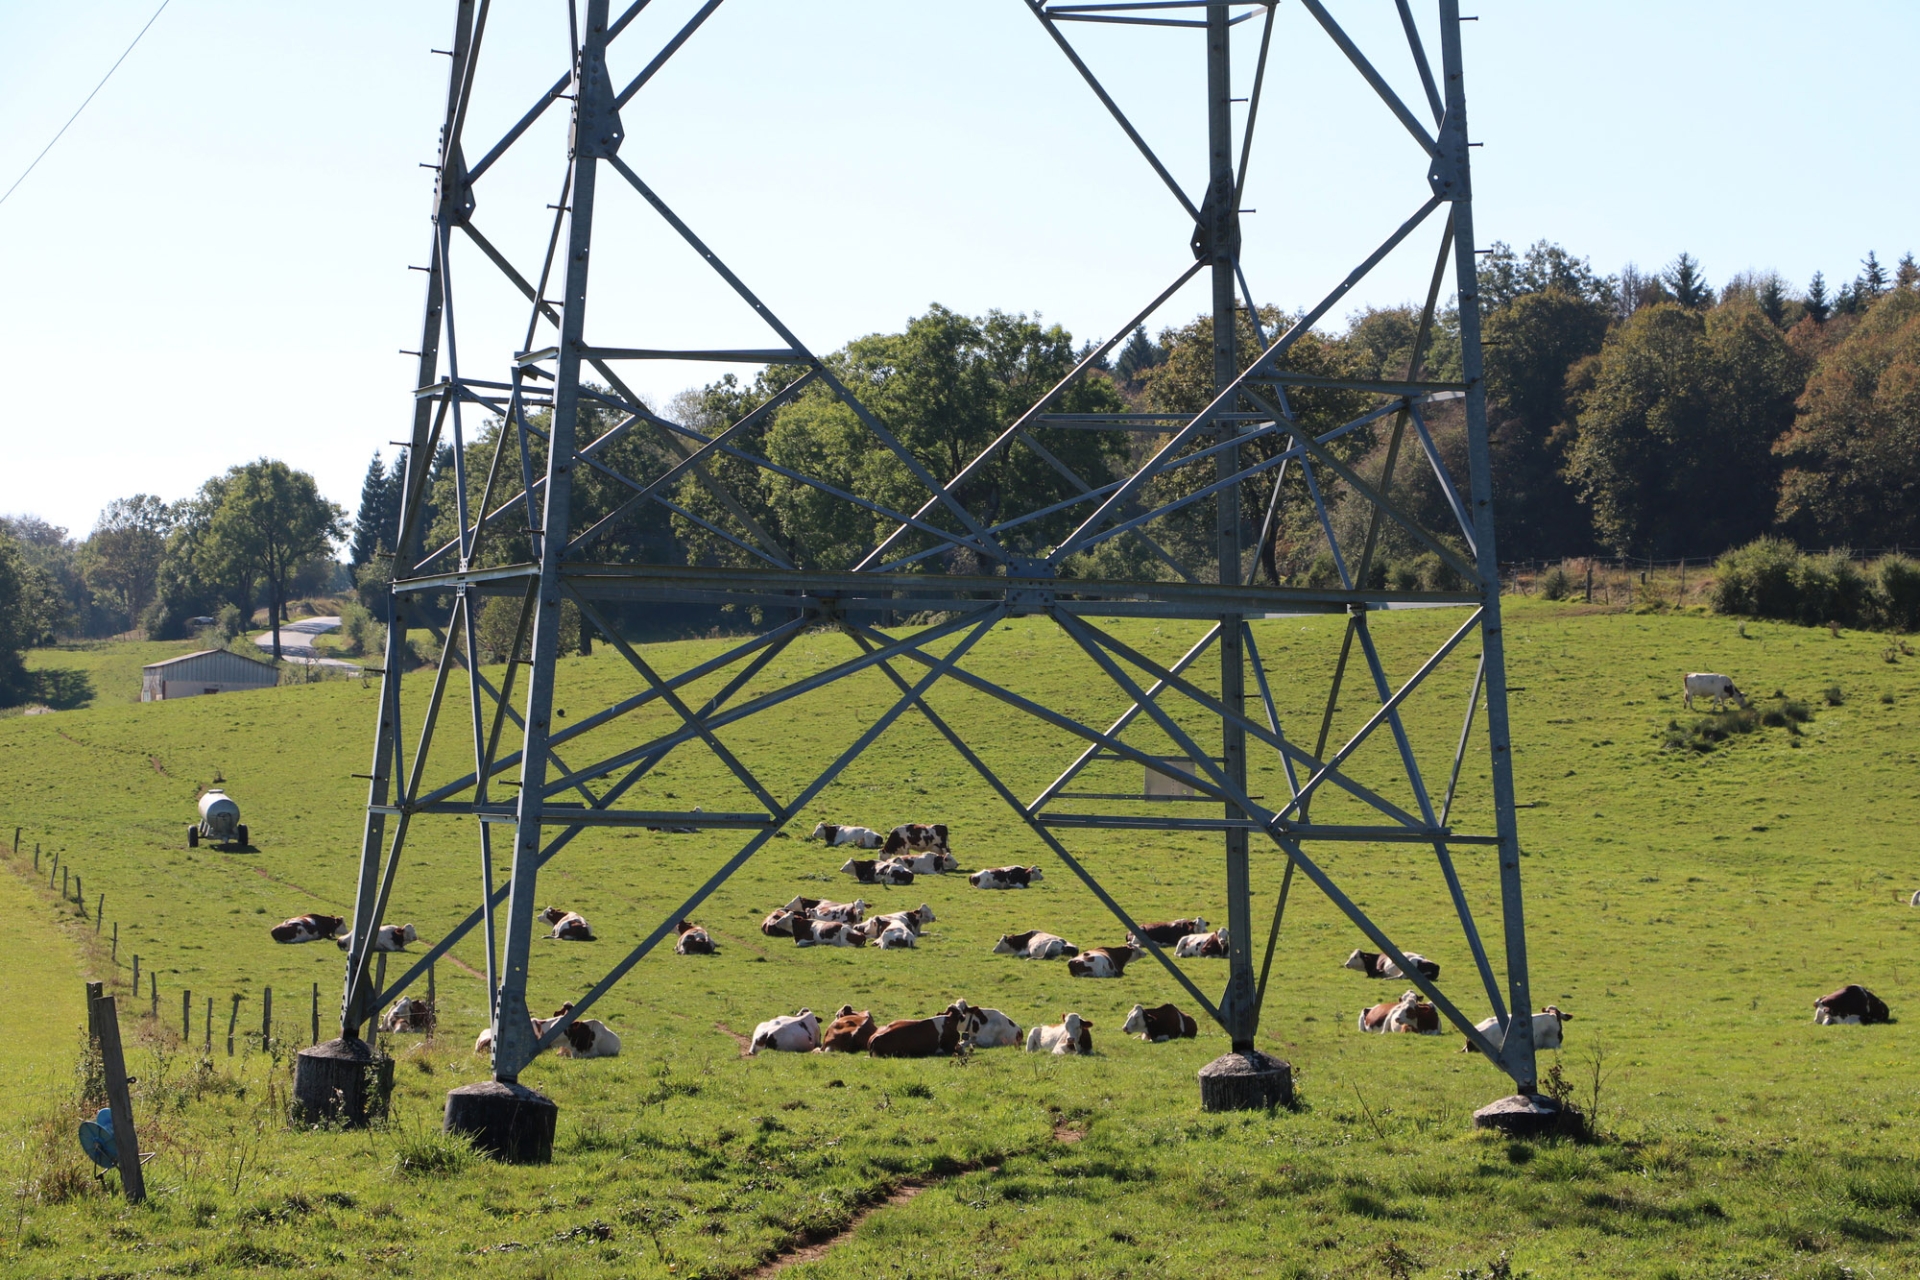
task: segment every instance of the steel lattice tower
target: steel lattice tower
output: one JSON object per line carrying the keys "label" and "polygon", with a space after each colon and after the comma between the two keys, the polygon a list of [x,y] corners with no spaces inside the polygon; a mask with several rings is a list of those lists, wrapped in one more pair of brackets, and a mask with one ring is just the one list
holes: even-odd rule
{"label": "steel lattice tower", "polygon": [[[466,160],[467,107],[482,76],[487,0],[458,0],[388,644],[341,1018],[343,1044],[472,928],[483,929],[494,1010],[494,1078],[509,1083],[901,716],[917,713],[1129,930],[1135,921],[1055,834],[1063,828],[1220,832],[1232,949],[1226,993],[1213,999],[1157,945],[1148,949],[1244,1052],[1252,1050],[1276,938],[1294,875],[1304,875],[1526,1094],[1536,1085],[1510,754],[1457,0],[1436,0],[1440,71],[1436,78],[1408,0],[1394,0],[1432,123],[1400,97],[1319,0],[1300,4],[1418,145],[1431,195],[1316,305],[1276,333],[1266,333],[1240,264],[1240,205],[1277,13],[1274,0],[1135,0],[1074,4],[1021,0],[1193,220],[1192,264],[955,475],[935,475],[621,157],[621,110],[722,3],[708,0],[664,46],[640,50],[624,85],[609,73],[608,52],[649,0],[611,18],[608,0],[589,0],[572,36],[574,64],[479,161]],[[540,869],[583,831],[608,826],[740,829],[745,842],[537,1040],[528,1019],[527,990]],[[787,479],[879,517],[889,529],[849,571],[797,562],[709,464],[720,461],[780,469],[742,444],[744,432],[808,390],[838,400],[921,489],[913,510],[786,469]],[[630,187],[761,319],[777,344],[704,351],[638,350],[591,332],[586,318],[597,186],[606,179]],[[1089,68],[1065,33],[1087,22],[1203,30],[1206,43],[1209,186],[1197,202],[1181,187]],[[1424,977],[1308,851],[1324,844],[1427,848],[1437,863],[1498,1027],[1483,1035],[1446,989]],[[1215,399],[1195,415],[1067,415],[1050,410],[1060,395],[1202,272],[1211,283]],[[1439,245],[1410,363],[1401,380],[1326,378],[1289,368],[1289,351],[1381,261],[1424,229]],[[484,893],[474,911],[382,991],[371,981],[372,936],[389,903],[414,821],[474,821]],[[899,698],[795,795],[779,797],[721,739],[723,729],[841,679],[877,669]],[[1109,728],[1090,726],[969,671],[962,660],[1003,617],[1046,616],[1131,705]],[[542,114],[570,99],[572,118],[565,182],[542,263],[513,263],[476,225],[475,187]],[[691,358],[798,367],[801,376],[743,419],[712,434],[655,414],[618,374],[622,361]],[[960,683],[1086,742],[1039,797],[1022,801],[925,697],[940,682]],[[1283,731],[1248,616],[1344,613],[1346,635],[1313,749]],[[753,605],[785,620],[684,672],[657,672],[600,611],[606,601]],[[1073,485],[1071,532],[1041,556],[1010,550],[1005,534],[1039,512],[977,511],[959,496],[978,467],[1007,450],[1029,450]],[[1265,511],[1258,546],[1269,540],[1293,468],[1334,554],[1340,585],[1318,589],[1261,582],[1246,562],[1247,508]],[[1403,703],[1476,634],[1482,649],[1460,734],[1444,796],[1437,798],[1400,718]],[[634,670],[634,693],[559,727],[553,717],[563,600],[610,640]],[[596,543],[634,511],[661,502],[751,557],[744,568],[596,561]],[[1123,761],[1172,776],[1217,809],[1213,818],[1060,811],[1066,786],[1096,761]],[[673,751],[707,749],[762,806],[756,813],[660,812],[621,808],[621,796]],[[501,275],[527,302],[524,343],[461,363],[452,286],[455,267]],[[1392,605],[1454,605],[1467,619],[1397,688],[1389,680],[1368,626],[1369,612]],[[1118,479],[1099,484],[1075,474],[1044,443],[1049,432],[1092,428],[1150,433],[1152,451]],[[1465,585],[1455,593],[1366,587],[1386,523],[1449,565]],[[733,698],[804,629],[825,623],[849,638],[845,662],[736,704]],[[1450,851],[1478,844],[1498,853],[1504,985],[1478,931]],[[481,597],[517,599],[531,660],[511,659],[498,689],[469,661]],[[1178,581],[1110,581],[1062,576],[1067,558],[1117,537],[1138,539],[1177,574]],[[443,642],[426,715],[410,755],[400,719],[406,632],[424,626]],[[1209,498],[1217,509],[1215,564],[1183,565],[1154,540],[1156,523]],[[1199,636],[1179,661],[1160,665],[1095,623],[1104,616],[1190,621]],[[454,444],[459,536],[428,546],[420,518],[436,447]],[[1453,521],[1428,529],[1392,497],[1393,468],[1404,452],[1432,470]],[[1455,832],[1448,823],[1463,760],[1484,749],[1491,776],[1493,831]],[[1356,420],[1316,435],[1294,417],[1288,389],[1333,387],[1374,398]],[[1436,448],[1422,410],[1435,399],[1463,399],[1468,450],[1465,496]],[[1448,278],[1455,283],[1463,376],[1455,383],[1426,377],[1425,356]],[[1256,836],[1281,884],[1260,970],[1254,964],[1250,846]],[[1374,422],[1389,422],[1385,472],[1372,484],[1328,447],[1337,436]],[[1233,26],[1264,22],[1243,128],[1234,129],[1229,43]],[[1315,476],[1331,473],[1371,506],[1364,542],[1341,544]],[[572,513],[574,477],[590,467],[630,492],[623,506],[587,528]],[[480,412],[505,422],[479,503],[469,506],[468,417]],[[461,779],[426,790],[422,771],[436,734],[471,737],[472,767]],[[1410,809],[1358,776],[1353,753],[1383,729]],[[1328,753],[1333,705],[1353,673],[1379,702],[1357,733]],[[624,474],[602,456],[632,432],[657,439],[668,461],[651,474]],[[1266,805],[1247,791],[1248,749],[1275,753],[1290,794]],[[1313,822],[1313,799],[1332,788],[1371,811],[1366,824]],[[647,705],[671,707],[676,729],[621,738],[622,718]],[[728,516],[722,525],[673,504],[674,486],[691,477]],[[512,535],[533,549],[523,563],[481,568],[480,545]],[[1136,721],[1158,730],[1187,755],[1181,767],[1127,739]],[[1174,700],[1218,726],[1217,756],[1169,712]],[[889,617],[931,610],[950,617],[901,637],[877,629]],[[1211,480],[1170,498],[1154,483],[1211,461]],[[1217,698],[1184,675],[1212,651],[1221,675]],[[615,411],[618,425],[582,439],[586,405]],[[982,567],[972,574],[921,571],[952,550]],[[725,672],[725,685],[698,707],[678,691]],[[495,827],[512,833],[506,884],[496,884]],[[494,501],[502,468],[527,477],[521,494]],[[1251,316],[1259,349],[1237,349],[1236,313]],[[454,603],[443,635],[425,605],[434,595]],[[465,702],[460,730],[438,722]],[[520,749],[501,751],[509,720]],[[494,917],[506,904],[503,955]],[[562,762],[578,742],[593,758]],[[1484,696],[1484,738],[1471,732]]]}

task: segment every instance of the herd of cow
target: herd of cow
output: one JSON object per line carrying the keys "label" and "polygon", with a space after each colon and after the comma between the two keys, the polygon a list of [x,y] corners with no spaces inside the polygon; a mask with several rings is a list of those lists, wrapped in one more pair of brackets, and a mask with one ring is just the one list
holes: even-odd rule
{"label": "herd of cow", "polygon": [[[920,1057],[1018,1045],[1038,1054],[1090,1054],[1094,1023],[1070,1010],[1059,1023],[1023,1029],[1003,1012],[957,1000],[933,1017],[877,1023],[871,1013],[842,1006],[824,1028],[810,1008],[757,1025],[746,1051],[864,1052],[876,1057]],[[1031,960],[1063,959],[1073,977],[1118,978],[1152,944],[1183,958],[1226,958],[1232,949],[1228,931],[1195,916],[1146,925],[1120,945],[1081,949],[1059,935],[1037,929],[1000,936],[991,952]],[[930,905],[869,916],[865,899],[843,902],[798,896],[768,914],[759,927],[766,936],[791,938],[797,946],[913,948],[935,916]],[[839,869],[863,885],[907,886],[919,877],[960,871],[943,824],[903,823],[884,834],[869,827],[821,822],[812,835],[829,846],[879,852],[880,858],[851,858]],[[1362,1007],[1356,1023],[1360,1032],[1440,1035],[1441,1014],[1413,988],[1396,1000]],[[1862,986],[1851,985],[1815,1001],[1815,1021],[1823,1025],[1889,1022],[1887,1005]],[[1170,1003],[1151,1009],[1135,1004],[1122,1022],[1122,1033],[1155,1042],[1195,1037],[1196,1020]],[[1438,980],[1441,966],[1415,953],[1403,954],[1411,975],[1389,955],[1355,949],[1343,965],[1374,980]],[[603,1021],[583,1018],[570,1023],[554,1048],[561,1057],[611,1057],[620,1051],[620,1038]],[[347,948],[346,920],[312,912],[271,927],[273,941],[292,944],[330,939]],[[967,883],[981,890],[1023,889],[1043,880],[1039,867],[1005,866],[972,872]],[[430,1030],[435,1014],[426,1001],[401,996],[380,1020],[385,1032]],[[596,938],[586,918],[576,911],[550,907],[537,914],[551,940],[589,942]],[[1549,1004],[1532,1018],[1535,1048],[1558,1049],[1568,1014]],[[685,919],[676,925],[676,955],[716,955],[719,951],[707,930]],[[414,925],[382,924],[373,937],[375,951],[399,952],[419,937]],[[1738,695],[1722,677],[1689,677],[1689,693]],[[536,1036],[544,1034],[573,1010],[567,1003],[547,1019],[531,1019]],[[476,1040],[475,1053],[488,1052],[494,1035],[490,1027]],[[1499,1025],[1489,1017],[1476,1028],[1491,1036]]]}

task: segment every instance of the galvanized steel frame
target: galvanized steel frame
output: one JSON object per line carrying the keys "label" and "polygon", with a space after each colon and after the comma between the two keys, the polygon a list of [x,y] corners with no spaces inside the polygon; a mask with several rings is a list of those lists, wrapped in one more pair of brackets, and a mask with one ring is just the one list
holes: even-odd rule
{"label": "galvanized steel frame", "polygon": [[[1319,0],[1301,3],[1421,149],[1432,195],[1317,304],[1269,339],[1241,266],[1239,213],[1276,18],[1276,0],[1022,1],[1194,222],[1193,263],[943,484],[750,289],[620,155],[623,108],[721,6],[707,0],[617,92],[606,49],[651,2],[635,0],[614,20],[606,0],[570,10],[573,65],[471,168],[462,147],[491,0],[457,0],[391,616],[340,1022],[348,1038],[476,926],[484,931],[496,1078],[512,1080],[905,713],[917,712],[1114,915],[1137,934],[1136,922],[1055,832],[1081,828],[1220,832],[1232,946],[1227,991],[1213,999],[1155,943],[1146,948],[1244,1051],[1252,1048],[1294,873],[1303,874],[1523,1091],[1537,1084],[1509,741],[1457,0],[1436,0],[1441,76],[1436,80],[1408,0],[1394,0],[1434,128],[1403,101]],[[747,829],[746,842],[536,1040],[526,1004],[539,871],[588,828],[631,825]],[[603,165],[635,192],[759,317],[782,345],[679,351],[589,344],[584,326],[597,186]],[[1205,32],[1209,189],[1195,204],[1067,38],[1062,23],[1188,28]],[[1305,851],[1309,843],[1431,846],[1497,1024],[1484,1034]],[[1210,278],[1217,396],[1198,414],[1056,414],[1049,406],[1204,270]],[[1331,380],[1286,368],[1288,350],[1444,204],[1440,248],[1405,379]],[[390,903],[412,820],[453,815],[476,821],[480,877],[477,907],[382,992],[369,977],[375,931]],[[898,700],[784,804],[718,737],[729,726],[868,670],[886,676]],[[812,386],[824,386],[927,492],[910,513],[777,464],[738,443],[747,428]],[[570,156],[535,284],[475,226],[473,185],[560,100],[572,99]],[[1130,704],[1104,731],[1019,694],[960,665],[1002,617],[1047,616]],[[716,456],[760,468],[862,508],[894,526],[848,572],[802,567],[710,470]],[[612,366],[651,358],[801,365],[802,377],[736,423],[710,435],[650,411]],[[941,681],[972,689],[1087,743],[1035,799],[1023,802],[926,698]],[[1343,612],[1347,630],[1314,750],[1286,737],[1248,617]],[[604,600],[753,605],[792,617],[681,673],[657,672],[599,610]],[[1336,560],[1338,588],[1261,585],[1243,567],[1242,490],[1265,483],[1263,552],[1292,466],[1298,467]],[[461,375],[453,292],[454,229],[529,302],[525,338],[500,382]],[[1436,813],[1400,709],[1435,670],[1474,634],[1482,644],[1443,802]],[[552,723],[562,600],[608,638],[642,683],[634,694],[559,728]],[[656,502],[761,562],[757,569],[595,562],[584,557],[602,537]],[[762,810],[715,813],[620,809],[620,798],[672,751],[696,742],[715,755]],[[1057,800],[1111,798],[1064,790],[1092,764],[1113,759],[1175,774],[1218,818],[1058,811]],[[1027,448],[1071,484],[1073,498],[987,523],[956,496],[979,467],[1010,448]],[[1395,689],[1368,628],[1370,611],[1398,605],[1470,607],[1468,621]],[[1096,485],[1059,460],[1034,433],[1050,429],[1155,431],[1166,438],[1131,474]],[[1467,586],[1455,593],[1364,588],[1387,519],[1453,566]],[[1454,845],[1497,850],[1506,977],[1503,992],[1452,860]],[[1113,537],[1134,537],[1181,581],[1111,582],[1060,576],[1068,558]],[[855,649],[834,667],[734,701],[805,628],[837,626]],[[1458,524],[1429,531],[1392,501],[1392,476],[1408,424]],[[1455,833],[1448,825],[1482,692],[1495,821],[1492,833]],[[439,715],[458,674],[466,686],[473,771],[423,791]],[[1150,617],[1212,624],[1180,660],[1163,666],[1094,623],[1097,617]],[[1209,496],[1216,502],[1214,566],[1183,566],[1148,530],[1154,522]],[[519,636],[498,689],[477,668],[476,610],[489,595],[520,599]],[[680,727],[571,766],[559,750],[653,702],[669,707]],[[427,628],[442,646],[410,763],[400,717],[408,631]],[[1288,387],[1338,387],[1381,397],[1364,415],[1316,438],[1292,417]],[[455,451],[458,536],[423,550],[421,517],[431,461],[448,431]],[[1422,403],[1464,397],[1470,473],[1463,501],[1422,417]],[[1463,380],[1427,379],[1423,360],[1450,260],[1456,286]],[[1342,767],[1384,725],[1418,813],[1391,802]],[[1258,977],[1253,970],[1251,835],[1274,847],[1281,883]],[[1379,708],[1329,756],[1334,707],[1356,647]],[[1373,505],[1364,545],[1341,548],[1315,470],[1324,469]],[[633,491],[631,498],[584,530],[571,519],[572,473],[585,465]],[[1371,484],[1326,447],[1339,435],[1391,418],[1384,473]],[[1230,28],[1264,19],[1245,125],[1234,131]],[[478,504],[468,505],[466,407],[503,421]],[[602,456],[633,431],[648,432],[678,460],[657,476],[627,476]],[[1020,555],[1002,539],[1022,522],[1082,509],[1077,527],[1043,556]],[[1290,794],[1274,807],[1247,793],[1247,743],[1277,752]],[[1331,784],[1380,817],[1373,825],[1313,823],[1312,798]],[[484,541],[502,527],[527,536],[535,559],[503,567],[479,564]],[[1181,772],[1123,736],[1143,716],[1192,762]],[[1153,497],[1152,483],[1212,457],[1214,480],[1174,500]],[[669,490],[690,476],[727,512],[730,530],[673,502]],[[1218,725],[1217,758],[1167,708],[1173,694]],[[576,438],[583,400],[617,409],[622,421],[584,445]],[[912,572],[919,561],[962,549],[985,567],[976,574]],[[954,615],[902,638],[877,627],[902,610]],[[736,667],[726,684],[695,709],[678,690]],[[1215,649],[1221,676],[1217,698],[1185,674]],[[513,829],[508,880],[496,884],[494,826]],[[1236,315],[1250,314],[1261,350],[1244,361],[1234,338]],[[517,463],[522,493],[492,505],[502,468]],[[517,769],[517,798],[495,802],[489,788]],[[444,632],[425,608],[431,596],[453,600]],[[1258,440],[1285,443],[1249,465],[1244,450]],[[508,720],[521,747],[501,752]],[[504,953],[495,912],[506,905]],[[528,410],[551,410],[543,431]]]}

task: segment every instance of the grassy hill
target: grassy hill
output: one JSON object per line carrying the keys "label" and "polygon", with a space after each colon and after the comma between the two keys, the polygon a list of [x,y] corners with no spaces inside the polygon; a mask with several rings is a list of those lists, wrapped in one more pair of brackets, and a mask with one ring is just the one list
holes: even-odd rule
{"label": "grassy hill", "polygon": [[[484,950],[471,935],[438,970],[445,1036],[434,1049],[407,1049],[396,1121],[373,1134],[291,1134],[272,1117],[286,1086],[279,1056],[217,1057],[203,1072],[160,1052],[155,1208],[115,1227],[115,1201],[33,1204],[0,1230],[0,1275],[163,1261],[200,1256],[237,1270],[298,1257],[345,1276],[372,1261],[406,1258],[413,1274],[733,1274],[785,1244],[831,1232],[906,1180],[940,1185],[874,1220],[812,1267],[817,1274],[1043,1269],[1058,1274],[1482,1275],[1502,1252],[1536,1275],[1693,1276],[1899,1274],[1920,1268],[1912,1018],[1881,1028],[1814,1028],[1812,998],[1857,980],[1905,1012],[1920,992],[1909,935],[1920,671],[1877,636],[1515,601],[1508,632],[1535,997],[1574,1013],[1560,1066],[1586,1096],[1599,1076],[1602,1144],[1513,1148],[1467,1131],[1468,1112],[1507,1089],[1456,1037],[1361,1037],[1351,1023],[1359,1005],[1395,995],[1338,966],[1361,936],[1306,884],[1298,884],[1277,955],[1261,1040],[1299,1068],[1303,1109],[1270,1117],[1203,1116],[1191,1073],[1226,1048],[1223,1036],[1150,1047],[1117,1035],[1131,1003],[1191,1002],[1149,961],[1109,984],[987,954],[998,933],[1042,926],[1085,946],[1120,940],[1117,925],[924,724],[905,716],[796,823],[694,914],[722,943],[717,959],[649,956],[595,1012],[626,1037],[624,1057],[595,1064],[542,1060],[525,1077],[562,1103],[560,1154],[546,1170],[472,1166],[432,1136],[443,1091],[485,1072],[464,1046],[484,1021]],[[159,968],[163,1022],[177,1021],[180,989],[243,1001],[242,1028],[272,985],[282,1033],[303,1042],[311,984],[337,1002],[340,952],[272,945],[264,926],[305,909],[344,911],[352,892],[376,690],[344,681],[150,705],[119,704],[0,723],[0,821],[66,856],[121,927],[120,955]],[[886,906],[931,903],[940,917],[916,952],[800,950],[757,934],[760,916],[795,893],[852,896],[837,857],[800,839],[818,816],[868,823],[946,820],[964,866],[1039,862],[1048,878],[1028,893],[980,894],[956,878],[924,878]],[[955,995],[1005,1010],[1024,1026],[1074,1008],[1095,1022],[1099,1057],[1040,1061],[998,1050],[962,1063],[739,1057],[737,1036],[772,1014],[851,1003],[883,1018],[934,1013]],[[537,954],[533,1001],[549,1008],[579,991],[739,845],[727,836],[605,832],[580,838],[542,876],[543,897],[584,911],[607,940]],[[1325,856],[1323,863],[1402,943],[1440,961],[1455,998],[1485,1009],[1429,852],[1381,846]],[[1217,845],[1191,836],[1105,833],[1066,840],[1138,916],[1223,915]],[[791,795],[895,695],[876,673],[723,733],[780,796]],[[996,627],[967,667],[1103,726],[1124,706],[1057,629],[1032,618]],[[1816,708],[1801,731],[1768,727],[1703,754],[1662,749],[1685,670],[1724,670],[1761,695],[1777,689]],[[976,694],[944,686],[931,699],[1020,795],[1033,795],[1077,754],[1067,736]],[[435,939],[469,910],[479,886],[470,825],[421,821],[389,917]],[[1339,619],[1289,619],[1255,629],[1288,729],[1305,737],[1339,647]],[[636,807],[755,808],[712,758],[683,752],[630,793]],[[184,848],[196,789],[220,777],[243,808],[257,852]],[[1457,659],[1408,708],[1409,731],[1423,751],[1451,748],[1472,670]],[[1401,679],[1461,617],[1439,610],[1375,618],[1387,668]],[[563,709],[583,710],[641,687],[618,654],[565,661]],[[755,690],[851,656],[846,639],[813,633],[772,662]],[[1492,856],[1463,848],[1457,858],[1483,927],[1498,935]],[[575,764],[675,723],[663,708],[562,751]],[[1111,630],[1164,662],[1194,637],[1142,622]],[[1469,763],[1455,826],[1485,826],[1485,776]],[[724,645],[694,642],[648,648],[655,667],[676,670]],[[471,753],[449,734],[427,777],[453,777]],[[1364,720],[1371,699],[1350,683],[1333,740]],[[1137,768],[1089,772],[1084,790],[1138,788]],[[1369,780],[1393,765],[1385,735],[1354,758]],[[1279,860],[1259,853],[1255,890],[1273,892]],[[1191,961],[1204,990],[1223,985],[1224,964]],[[1255,793],[1284,795],[1283,778],[1262,761]],[[414,734],[424,680],[402,718]],[[3,954],[40,945],[12,930]],[[1353,820],[1329,800],[1316,820]]]}

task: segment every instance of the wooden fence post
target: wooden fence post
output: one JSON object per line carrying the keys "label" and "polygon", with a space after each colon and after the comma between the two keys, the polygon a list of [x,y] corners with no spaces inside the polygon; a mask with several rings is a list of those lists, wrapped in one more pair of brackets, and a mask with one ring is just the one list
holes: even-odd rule
{"label": "wooden fence post", "polygon": [[88,1020],[87,1025],[90,1045],[98,1040],[97,1014],[95,1008],[95,1003],[104,992],[104,985],[100,982],[86,982]]}
{"label": "wooden fence post", "polygon": [[36,842],[34,848],[34,868],[36,875],[41,868],[41,849],[40,844]]}
{"label": "wooden fence post", "polygon": [[263,1053],[268,1050],[271,1037],[272,1007],[272,990],[270,986],[263,988],[262,1005],[261,1047]]}
{"label": "wooden fence post", "polygon": [[149,977],[151,1008],[151,1017],[157,1022],[158,1012],[157,973],[150,970]]}
{"label": "wooden fence post", "polygon": [[318,983],[314,982],[312,986],[312,1005],[311,1044],[318,1044],[320,1021],[320,996]]}
{"label": "wooden fence post", "polygon": [[229,1024],[226,1041],[227,1056],[232,1057],[235,1051],[235,1035],[238,1010],[242,997],[239,993],[234,993],[231,998],[232,999]]}
{"label": "wooden fence post", "polygon": [[204,1022],[204,1052],[207,1057],[211,1056],[213,1037],[213,1016],[214,1002],[213,997],[209,995],[206,999],[206,1012]]}
{"label": "wooden fence post", "polygon": [[104,918],[104,893],[98,894],[98,899],[95,916],[96,926],[96,935],[100,934]]}
{"label": "wooden fence post", "polygon": [[113,1121],[113,1131],[124,1195],[129,1203],[141,1203],[145,1198],[144,1179],[117,1019],[115,1000],[112,995],[101,995],[92,1005],[101,1047],[108,1099]]}
{"label": "wooden fence post", "polygon": [[137,996],[140,974],[140,958],[136,952],[132,958],[132,987],[133,993]]}
{"label": "wooden fence post", "polygon": [[71,895],[70,888],[70,881],[71,873],[69,868],[62,868],[61,883],[61,897],[63,901],[70,900]]}
{"label": "wooden fence post", "polygon": [[118,927],[116,920],[112,933],[112,950],[110,958],[117,968],[117,941]]}
{"label": "wooden fence post", "polygon": [[191,993],[187,988],[182,990],[182,1030],[181,1034],[183,1042],[190,1045],[190,1027]]}
{"label": "wooden fence post", "polygon": [[74,879],[73,901],[80,907],[82,918],[84,918],[84,895],[82,879],[76,872]]}
{"label": "wooden fence post", "polygon": [[12,851],[14,856],[17,857],[19,852],[21,833],[21,828],[16,825],[13,841]]}
{"label": "wooden fence post", "polygon": [[435,970],[435,965],[430,963],[427,979],[427,1012],[426,1039],[430,1042],[434,1039],[437,1023],[437,1000]]}

